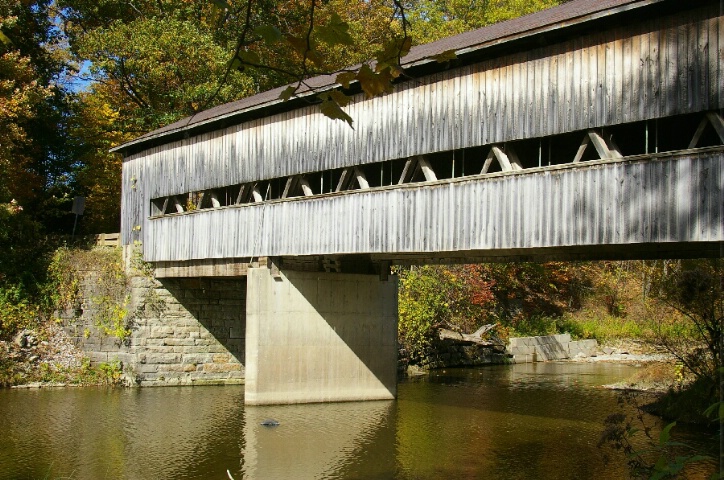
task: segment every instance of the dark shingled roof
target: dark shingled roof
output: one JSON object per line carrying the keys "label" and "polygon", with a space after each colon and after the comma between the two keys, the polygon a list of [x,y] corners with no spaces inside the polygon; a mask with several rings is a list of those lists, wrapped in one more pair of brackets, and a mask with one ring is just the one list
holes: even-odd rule
{"label": "dark shingled roof", "polygon": [[[442,39],[428,44],[416,46],[402,59],[402,67],[406,68],[435,62],[433,57],[448,51],[453,51],[461,58],[468,54],[487,48],[540,33],[593,20],[616,13],[662,2],[667,0],[574,0],[561,5],[510,20]],[[126,151],[132,148],[136,151],[143,143],[165,143],[176,138],[179,133],[212,123],[218,122],[253,111],[258,111],[259,116],[264,116],[263,109],[282,103],[279,97],[286,85],[232,102],[208,109],[143,135],[136,139],[116,147],[112,151]],[[305,81],[314,90],[338,87],[335,83],[335,75],[321,75]],[[299,91],[297,97],[312,94],[309,88]],[[161,137],[171,137],[164,141]]]}

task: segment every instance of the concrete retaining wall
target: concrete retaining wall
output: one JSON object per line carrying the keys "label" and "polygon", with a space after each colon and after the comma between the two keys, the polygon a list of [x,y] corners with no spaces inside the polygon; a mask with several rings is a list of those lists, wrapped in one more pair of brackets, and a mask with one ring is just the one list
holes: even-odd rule
{"label": "concrete retaining wall", "polygon": [[514,363],[522,363],[542,361],[561,360],[571,358],[578,356],[589,356],[595,353],[597,346],[596,340],[586,340],[572,341],[569,334],[530,337],[523,337],[511,338],[508,347],[508,353],[512,355]]}

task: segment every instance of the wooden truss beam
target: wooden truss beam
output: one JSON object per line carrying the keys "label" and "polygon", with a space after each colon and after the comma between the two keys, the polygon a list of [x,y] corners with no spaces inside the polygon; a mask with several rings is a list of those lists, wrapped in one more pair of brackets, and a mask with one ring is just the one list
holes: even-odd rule
{"label": "wooden truss beam", "polygon": [[177,213],[183,213],[185,210],[184,206],[180,201],[177,196],[174,196],[173,198],[174,202],[174,206]]}
{"label": "wooden truss beam", "polygon": [[[213,190],[210,192],[210,196],[212,207],[213,208],[217,208],[221,207],[221,204],[218,198],[217,192]],[[200,199],[199,204],[200,205],[201,204],[201,200]]]}
{"label": "wooden truss beam", "polygon": [[718,113],[714,112],[707,112],[700,122],[688,147],[689,149],[696,148],[705,129],[708,123],[712,125],[719,137],[721,142],[724,143],[724,121]]}
{"label": "wooden truss beam", "polygon": [[295,175],[297,176],[292,176],[287,179],[283,193],[281,198],[287,198],[291,195],[292,197],[296,188],[299,183],[300,175]]}
{"label": "wooden truss beam", "polygon": [[609,136],[608,141],[600,134],[594,130],[589,130],[584,137],[577,151],[572,163],[578,163],[582,160],[583,156],[589,144],[593,144],[594,148],[601,159],[607,159],[622,158],[622,155],[612,136]]}
{"label": "wooden truss beam", "polygon": [[523,168],[517,155],[512,147],[507,147],[507,152],[498,145],[493,145],[487,156],[482,169],[480,173],[483,174],[488,173],[494,159],[498,162],[503,172],[523,170]]}
{"label": "wooden truss beam", "polygon": [[409,158],[406,162],[399,180],[398,185],[412,182],[416,176],[421,172],[426,181],[436,181],[437,177],[427,158],[423,156],[414,156]]}
{"label": "wooden truss beam", "polygon": [[250,195],[251,189],[251,184],[245,184],[240,187],[235,203],[237,205],[247,203]]}
{"label": "wooden truss beam", "polygon": [[370,187],[365,174],[360,168],[356,167],[354,167],[354,175],[361,190],[362,189],[369,189]]}
{"label": "wooden truss beam", "polygon": [[401,174],[398,184],[399,185],[410,182],[413,176],[415,169],[417,165],[417,157],[411,157],[406,161]]}
{"label": "wooden truss beam", "polygon": [[354,167],[344,168],[341,174],[337,185],[334,192],[339,192],[347,190],[353,178],[354,174]]}
{"label": "wooden truss beam", "polygon": [[261,194],[259,189],[258,184],[255,183],[251,188],[251,193],[252,201],[255,202],[262,202],[263,198]]}
{"label": "wooden truss beam", "polygon": [[421,169],[426,181],[436,181],[437,177],[429,162],[427,158],[423,156],[418,156],[418,163],[420,169]]}
{"label": "wooden truss beam", "polygon": [[312,190],[308,180],[303,176],[300,177],[299,183],[301,186],[304,196],[313,196],[314,194]]}

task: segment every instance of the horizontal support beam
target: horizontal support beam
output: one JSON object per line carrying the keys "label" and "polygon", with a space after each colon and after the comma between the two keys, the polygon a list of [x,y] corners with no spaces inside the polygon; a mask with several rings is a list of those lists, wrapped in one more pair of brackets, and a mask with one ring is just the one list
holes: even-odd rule
{"label": "horizontal support beam", "polygon": [[375,264],[383,264],[387,262],[396,265],[455,264],[488,263],[567,261],[626,260],[683,259],[708,258],[724,258],[724,242],[678,242],[676,243],[653,243],[595,246],[574,246],[547,248],[525,249],[478,250],[451,252],[374,254],[368,257]]}
{"label": "horizontal support beam", "polygon": [[146,261],[170,261],[177,255],[187,258],[317,255],[400,253],[538,248],[616,246],[624,250],[633,244],[697,244],[724,241],[724,149],[681,152],[677,155],[641,157],[637,160],[607,160],[554,168],[529,169],[534,173],[510,172],[325,195],[313,199],[297,198],[151,219],[142,230]]}
{"label": "horizontal support beam", "polygon": [[247,275],[249,268],[259,268],[260,266],[278,270],[277,266],[268,256],[251,259],[229,258],[176,261],[154,262],[154,278],[185,278],[208,277],[242,277]]}

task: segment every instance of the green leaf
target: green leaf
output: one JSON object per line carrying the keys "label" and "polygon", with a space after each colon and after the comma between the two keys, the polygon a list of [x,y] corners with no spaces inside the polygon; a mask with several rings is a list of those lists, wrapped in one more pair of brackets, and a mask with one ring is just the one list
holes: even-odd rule
{"label": "green leaf", "polygon": [[230,64],[229,68],[233,70],[237,70],[241,71],[244,69],[244,65],[242,61],[238,56],[234,56],[230,62]]}
{"label": "green leaf", "polygon": [[439,63],[444,63],[453,60],[457,59],[457,56],[454,50],[448,50],[432,57],[434,59]]}
{"label": "green leaf", "polygon": [[227,9],[229,8],[229,4],[224,0],[211,0],[211,2],[214,6],[223,10],[223,9]]}
{"label": "green leaf", "polygon": [[322,101],[320,108],[321,113],[329,118],[342,120],[348,123],[349,126],[353,128],[353,119],[345,112],[342,109],[327,92],[317,95]]}
{"label": "green leaf", "polygon": [[1,31],[0,32],[0,41],[6,45],[12,45],[12,42],[10,38]]}
{"label": "green leaf", "polygon": [[392,76],[389,69],[377,73],[372,71],[372,70],[369,66],[365,64],[360,69],[357,75],[357,79],[368,98],[375,97],[392,90]]}
{"label": "green leaf", "polygon": [[279,98],[285,101],[289,100],[295,92],[296,90],[297,89],[293,86],[288,86],[287,88],[283,90],[279,96]]}
{"label": "green leaf", "polygon": [[285,35],[285,39],[290,46],[301,56],[305,55],[309,60],[318,65],[322,65],[323,61],[322,57],[318,54],[314,48],[314,43],[311,38],[308,46],[306,38],[298,37],[291,35]]}
{"label": "green leaf", "polygon": [[412,44],[412,37],[406,37],[402,38],[396,38],[386,43],[383,47],[383,49],[376,54],[375,58],[380,69],[391,65],[398,66],[398,60],[408,54]]}
{"label": "green leaf", "polygon": [[724,419],[724,402],[717,402],[707,408],[704,412],[704,416],[709,417],[714,417],[718,412],[718,419],[720,420]]}
{"label": "green leaf", "polygon": [[347,106],[352,98],[337,90],[333,90],[328,92],[329,97],[334,101],[341,107]]}
{"label": "green leaf", "polygon": [[648,479],[651,480],[660,480],[668,476],[669,476],[669,472],[665,470],[663,471],[658,471]]}
{"label": "green leaf", "polygon": [[349,32],[349,25],[341,19],[341,17],[335,12],[333,12],[329,22],[325,25],[318,26],[316,30],[318,38],[329,45],[336,45],[340,44],[347,45],[353,45],[354,41]]}
{"label": "green leaf", "polygon": [[241,51],[238,55],[244,63],[252,65],[260,65],[260,57],[256,52],[252,51]]}
{"label": "green leaf", "polygon": [[356,79],[356,74],[353,72],[343,72],[338,74],[335,80],[340,85],[345,88],[349,88],[351,82]]}
{"label": "green leaf", "polygon": [[664,428],[661,432],[659,438],[659,445],[664,445],[668,442],[669,442],[671,436],[670,432],[672,428],[676,425],[676,422],[672,422],[664,427]]}
{"label": "green leaf", "polygon": [[[389,75],[391,80],[399,77],[403,73],[402,69],[395,65],[388,65],[381,69],[379,63],[376,67],[376,71],[380,73],[385,73],[385,75]],[[383,72],[384,69],[387,72]]]}
{"label": "green leaf", "polygon": [[305,38],[298,37],[293,35],[288,34],[284,37],[286,41],[298,54],[303,55],[308,48],[308,46]]}
{"label": "green leaf", "polygon": [[275,27],[271,25],[260,25],[253,30],[254,34],[259,36],[268,44],[272,44],[277,42],[283,38],[282,33]]}

